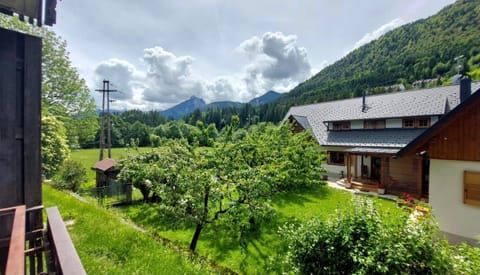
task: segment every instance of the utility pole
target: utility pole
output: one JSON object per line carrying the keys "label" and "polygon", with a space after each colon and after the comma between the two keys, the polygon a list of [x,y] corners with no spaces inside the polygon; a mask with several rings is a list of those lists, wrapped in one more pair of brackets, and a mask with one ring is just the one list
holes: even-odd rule
{"label": "utility pole", "polygon": [[111,127],[109,109],[109,102],[110,104],[109,93],[112,92],[116,92],[116,90],[110,90],[110,82],[107,80],[103,80],[103,89],[99,89],[95,91],[102,92],[102,107],[100,129],[100,140],[99,144],[100,148],[100,153],[99,160],[103,160],[104,156],[105,142],[105,94],[107,98],[107,119],[108,139],[107,143],[108,149],[108,157],[111,158],[111,137],[110,133]]}

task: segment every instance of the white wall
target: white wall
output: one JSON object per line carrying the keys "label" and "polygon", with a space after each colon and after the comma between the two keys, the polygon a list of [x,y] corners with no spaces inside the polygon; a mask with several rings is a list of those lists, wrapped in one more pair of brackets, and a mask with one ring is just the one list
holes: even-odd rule
{"label": "white wall", "polygon": [[441,230],[453,234],[472,239],[477,239],[480,235],[480,206],[467,205],[463,203],[463,174],[464,170],[475,171],[480,171],[480,162],[458,161],[431,159],[430,164],[430,172],[429,201],[433,208],[433,212],[438,219]]}
{"label": "white wall", "polygon": [[344,171],[344,175],[346,178],[347,172],[347,168],[346,166],[336,165],[330,165],[326,164],[321,166],[326,169],[328,173],[335,174],[336,174],[340,175],[341,171]]}
{"label": "white wall", "polygon": [[401,118],[397,118],[393,119],[387,119],[386,122],[386,128],[401,128],[403,127],[402,120]]}
{"label": "white wall", "polygon": [[364,121],[362,120],[353,120],[355,121],[351,121],[351,129],[363,129],[364,127]]}
{"label": "white wall", "polygon": [[[322,167],[326,169],[329,172],[327,173],[337,174],[339,175],[343,169],[345,177],[347,173],[347,167],[342,165],[328,165],[326,161],[325,163],[322,163]],[[322,151],[323,149],[326,155],[327,151],[333,151],[342,152],[347,148],[343,147],[325,146],[322,146]]]}

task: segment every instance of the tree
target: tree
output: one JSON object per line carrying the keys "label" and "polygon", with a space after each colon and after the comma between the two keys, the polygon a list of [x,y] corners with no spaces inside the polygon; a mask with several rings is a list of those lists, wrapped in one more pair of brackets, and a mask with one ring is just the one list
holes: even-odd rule
{"label": "tree", "polygon": [[[307,134],[294,136],[290,130],[290,124],[279,128],[270,124],[263,124],[248,134],[246,138],[233,142],[233,134],[239,122],[238,117],[232,117],[232,124],[228,126],[222,143],[210,148],[195,150],[183,140],[169,140],[162,148],[130,157],[122,163],[123,168],[118,177],[125,182],[131,182],[143,192],[145,201],[151,192],[161,207],[160,213],[172,218],[170,224],[174,226],[180,223],[193,224],[195,229],[190,245],[191,251],[195,250],[202,231],[205,227],[223,225],[241,239],[249,232],[255,229],[272,215],[272,210],[268,203],[271,196],[281,191],[316,184],[325,184],[319,180],[320,162],[324,155],[318,151],[319,146],[310,139]],[[306,166],[301,170],[296,162]]]}
{"label": "tree", "polygon": [[55,174],[59,167],[69,156],[70,152],[66,140],[66,131],[63,123],[54,116],[44,112],[42,116],[41,146],[42,168],[42,172],[45,177],[50,178]]}

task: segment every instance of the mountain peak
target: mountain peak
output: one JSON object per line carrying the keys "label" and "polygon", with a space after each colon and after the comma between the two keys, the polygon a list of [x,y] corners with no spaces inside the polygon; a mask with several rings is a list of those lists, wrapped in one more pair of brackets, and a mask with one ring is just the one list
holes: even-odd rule
{"label": "mountain peak", "polygon": [[255,98],[250,101],[249,103],[256,106],[268,103],[279,98],[282,94],[271,90],[269,91],[263,95]]}

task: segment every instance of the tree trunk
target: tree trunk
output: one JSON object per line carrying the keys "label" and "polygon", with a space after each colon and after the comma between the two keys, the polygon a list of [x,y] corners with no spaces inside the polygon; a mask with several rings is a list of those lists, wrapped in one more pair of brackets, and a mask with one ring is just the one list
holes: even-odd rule
{"label": "tree trunk", "polygon": [[203,228],[203,225],[201,224],[197,224],[197,226],[195,232],[191,241],[190,248],[191,251],[194,252],[196,248],[197,243],[201,232]]}

